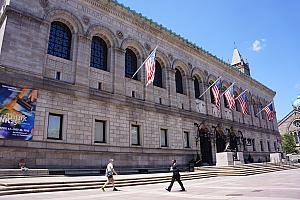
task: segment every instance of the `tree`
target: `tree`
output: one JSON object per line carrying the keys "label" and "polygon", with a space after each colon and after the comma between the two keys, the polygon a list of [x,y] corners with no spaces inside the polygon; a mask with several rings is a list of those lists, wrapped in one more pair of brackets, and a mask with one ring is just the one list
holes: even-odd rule
{"label": "tree", "polygon": [[295,152],[296,148],[296,144],[294,136],[291,134],[284,134],[282,137],[282,143],[284,151],[288,154],[293,153]]}

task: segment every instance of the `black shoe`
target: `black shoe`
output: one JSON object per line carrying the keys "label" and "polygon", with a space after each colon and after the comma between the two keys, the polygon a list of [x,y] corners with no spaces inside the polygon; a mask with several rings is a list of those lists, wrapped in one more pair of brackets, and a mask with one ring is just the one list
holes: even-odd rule
{"label": "black shoe", "polygon": [[183,189],[180,191],[184,192],[187,190]]}
{"label": "black shoe", "polygon": [[166,188],[164,189],[167,190],[169,193],[170,191],[170,189]]}
{"label": "black shoe", "polygon": [[121,191],[119,190],[115,188],[114,187],[113,191]]}

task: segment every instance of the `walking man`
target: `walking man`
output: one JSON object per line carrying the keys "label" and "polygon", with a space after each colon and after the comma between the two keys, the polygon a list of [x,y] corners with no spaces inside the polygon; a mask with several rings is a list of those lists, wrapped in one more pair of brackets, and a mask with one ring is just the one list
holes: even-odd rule
{"label": "walking man", "polygon": [[181,187],[181,191],[186,191],[180,179],[180,175],[179,170],[176,163],[176,160],[172,160],[172,164],[170,168],[170,171],[174,172],[173,173],[172,179],[170,184],[168,188],[165,189],[170,192],[175,181],[176,180],[179,184]]}
{"label": "walking man", "polygon": [[107,180],[103,186],[101,188],[103,192],[105,192],[105,188],[107,184],[112,183],[113,189],[113,191],[119,191],[119,190],[115,188],[114,180],[113,175],[114,174],[118,175],[117,174],[116,171],[115,171],[113,166],[114,160],[112,159],[110,159],[108,165],[107,163],[106,174]]}

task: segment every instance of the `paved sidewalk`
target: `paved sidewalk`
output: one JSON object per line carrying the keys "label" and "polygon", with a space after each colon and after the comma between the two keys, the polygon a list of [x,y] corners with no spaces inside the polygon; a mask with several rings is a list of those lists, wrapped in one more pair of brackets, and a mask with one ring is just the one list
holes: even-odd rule
{"label": "paved sidewalk", "polygon": [[228,200],[226,199],[235,200],[293,200],[300,199],[300,189],[299,185],[300,175],[300,169],[293,170],[289,170],[250,176],[236,177],[218,177],[186,181],[183,182],[188,192],[179,192],[180,188],[176,182],[171,193],[164,190],[168,183],[118,188],[122,190],[118,192],[113,192],[110,187],[107,192],[103,192],[98,189],[79,191],[71,191],[29,194],[25,194],[6,196],[1,196],[0,200],[33,200],[43,200],[47,199],[52,200],[96,200],[100,199],[111,200],[115,199],[146,200],[158,199],[163,200],[181,200],[185,199],[196,200]]}

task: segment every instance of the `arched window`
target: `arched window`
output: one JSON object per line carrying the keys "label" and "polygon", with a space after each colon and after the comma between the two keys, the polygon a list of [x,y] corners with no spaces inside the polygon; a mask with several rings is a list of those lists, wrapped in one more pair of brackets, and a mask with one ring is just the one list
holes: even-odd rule
{"label": "arched window", "polygon": [[48,54],[62,58],[70,60],[70,56],[71,46],[72,35],[70,29],[64,24],[60,22],[56,21],[55,21],[51,23],[51,25],[49,38],[48,45]]}
{"label": "arched window", "polygon": [[[241,106],[238,100],[236,98],[235,102],[236,106],[236,110],[237,112],[241,112]],[[238,98],[238,93],[236,92],[234,92],[235,99],[237,96]]]}
{"label": "arched window", "polygon": [[[224,104],[225,108],[229,108],[229,105],[225,96],[224,94],[223,96]],[[225,92],[227,89],[228,88],[223,87],[221,91],[222,91],[221,94]]]}
{"label": "arched window", "polygon": [[175,74],[176,88],[176,92],[182,94],[183,94],[183,84],[181,72],[177,69],[176,70]]}
{"label": "arched window", "polygon": [[[125,76],[129,78],[131,78],[133,76],[137,69],[137,57],[135,53],[130,49],[127,48],[126,50],[125,57]],[[138,80],[138,75],[134,75],[136,76],[132,79]]]}
{"label": "arched window", "polygon": [[156,62],[155,67],[155,75],[153,85],[158,86],[156,87],[161,87],[161,88],[163,87],[162,82],[162,78],[163,80],[162,75],[162,69],[160,64],[156,59],[155,64]]}
{"label": "arched window", "polygon": [[194,77],[194,88],[195,98],[199,98],[200,94],[201,96],[200,91],[200,85],[197,77]]}
{"label": "arched window", "polygon": [[92,38],[91,51],[90,66],[96,68],[107,71],[107,57],[108,49],[106,44],[104,40],[99,37],[95,36]]}
{"label": "arched window", "polygon": [[[212,86],[210,89],[210,95],[211,103],[214,104],[215,104],[215,101],[212,89]],[[209,83],[210,87],[213,83],[213,81],[210,81]]]}

